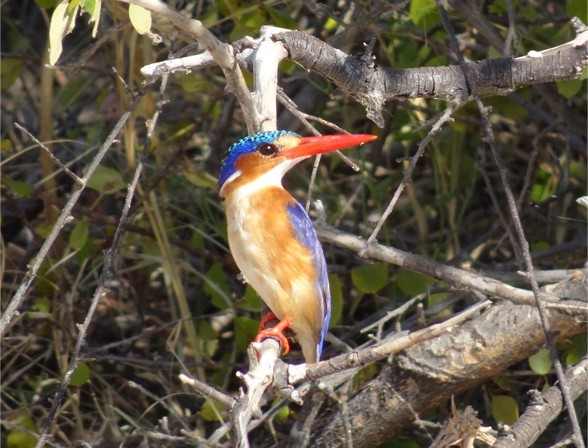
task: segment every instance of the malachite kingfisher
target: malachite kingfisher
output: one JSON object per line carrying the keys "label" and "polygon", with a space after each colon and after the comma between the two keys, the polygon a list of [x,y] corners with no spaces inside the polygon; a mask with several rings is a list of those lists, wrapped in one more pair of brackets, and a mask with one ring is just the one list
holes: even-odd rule
{"label": "malachite kingfisher", "polygon": [[[371,135],[334,135],[303,137],[288,131],[269,131],[246,136],[229,147],[221,167],[219,179],[219,195],[224,201],[227,219],[229,248],[244,278],[257,292],[270,311],[264,316],[256,342],[268,337],[274,337],[281,341],[285,355],[290,349],[284,330],[289,327],[296,335],[306,361],[310,363],[318,362],[329,324],[331,312],[331,299],[325,258],[311,221],[304,208],[282,186],[282,176],[298,163],[312,156],[361,144],[376,139]],[[280,320],[273,328],[264,328],[271,320]]]}

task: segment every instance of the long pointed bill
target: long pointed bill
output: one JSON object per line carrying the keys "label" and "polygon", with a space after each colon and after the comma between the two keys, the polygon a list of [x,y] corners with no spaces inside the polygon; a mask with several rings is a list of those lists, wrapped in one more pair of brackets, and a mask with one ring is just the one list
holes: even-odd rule
{"label": "long pointed bill", "polygon": [[280,155],[289,159],[293,159],[321,154],[354,146],[375,140],[377,137],[373,135],[361,134],[338,134],[336,135],[314,136],[306,137],[302,137],[298,145],[282,152]]}

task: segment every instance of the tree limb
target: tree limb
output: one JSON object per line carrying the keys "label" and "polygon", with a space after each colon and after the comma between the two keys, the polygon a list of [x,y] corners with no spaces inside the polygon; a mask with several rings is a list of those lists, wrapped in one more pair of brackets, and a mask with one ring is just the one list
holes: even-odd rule
{"label": "tree limb", "polygon": [[[409,253],[393,248],[374,243],[370,243],[365,253],[367,257],[391,263],[422,274],[447,282],[452,288],[460,290],[475,290],[493,297],[497,297],[520,304],[535,305],[534,295],[532,291],[516,288],[491,278],[468,271],[443,264],[419,255]],[[365,240],[357,236],[334,229],[323,222],[316,222],[315,226],[318,235],[321,239],[357,252],[364,248]],[[540,295],[547,307],[553,307],[563,309],[568,309],[572,312],[586,312],[586,304],[579,301],[562,302],[555,295],[544,292]],[[585,274],[580,276],[585,279]]]}
{"label": "tree limb", "polygon": [[[460,326],[458,330],[412,347],[396,357],[391,365],[385,366],[379,375],[371,381],[363,385],[360,391],[346,402],[347,416],[343,415],[340,407],[330,408],[317,419],[319,423],[314,426],[310,438],[315,446],[343,446],[343,435],[346,427],[351,428],[354,447],[365,447],[376,446],[404,428],[419,416],[450,398],[472,388],[536,352],[545,342],[537,311],[534,307],[502,302],[486,310],[482,315]],[[568,338],[585,330],[585,325],[570,315],[554,310],[547,310],[554,333],[558,339]],[[351,419],[346,426],[345,418]]]}

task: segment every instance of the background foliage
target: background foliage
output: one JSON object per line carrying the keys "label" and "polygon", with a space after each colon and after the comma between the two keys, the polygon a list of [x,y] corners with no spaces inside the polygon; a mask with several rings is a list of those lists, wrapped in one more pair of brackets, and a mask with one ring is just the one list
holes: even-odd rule
{"label": "background foliage", "polygon": [[[34,436],[46,416],[48,405],[71,356],[79,322],[84,318],[117,224],[127,185],[138,159],[145,153],[146,165],[128,225],[84,349],[84,358],[77,368],[53,429],[58,444],[122,442],[131,447],[144,437],[157,444],[154,434],[180,435],[182,429],[206,436],[228,417],[225,409],[178,384],[177,375],[184,367],[201,380],[227,391],[237,391],[235,371],[246,369],[245,349],[257,330],[260,302],[255,293],[237,279],[238,272],[227,249],[224,216],[216,192],[216,176],[225,147],[245,134],[243,119],[218,69],[212,68],[195,73],[174,75],[161,98],[155,88],[145,93],[117,143],[93,177],[73,212],[73,220],[54,244],[15,327],[2,344],[2,444],[11,447],[34,446]],[[49,0],[2,3],[2,143],[2,306],[6,306],[73,187],[71,178],[13,124],[21,123],[73,171],[81,174],[143,81],[140,68],[190,44],[165,23],[154,19],[164,44],[154,45],[149,35],[138,35],[130,24],[126,5],[104,0],[99,15],[95,13],[98,2],[78,2],[83,12],[66,38],[57,70],[47,67],[49,22],[57,1]],[[553,88],[562,110],[550,110],[535,90],[523,88],[510,96],[487,99],[493,105],[493,124],[519,200],[523,222],[539,269],[567,269],[584,265],[586,249],[586,211],[574,201],[586,193],[586,81],[560,82]],[[488,270],[517,270],[505,229],[504,203],[494,166],[480,157],[484,150],[477,111],[472,104],[456,112],[455,119],[432,143],[378,241],[445,262]],[[375,37],[378,64],[405,67],[445,65],[453,62],[434,1],[358,2],[341,0],[321,3],[294,1],[206,1],[177,3],[176,7],[199,19],[226,42],[257,34],[261,25],[270,24],[309,32],[350,53],[362,53],[364,43]],[[418,141],[427,134],[426,122],[444,110],[444,102],[416,99],[388,105],[384,130],[366,120],[363,109],[338,93],[328,82],[287,62],[281,65],[281,86],[302,110],[355,132],[379,134],[378,142],[348,153],[363,168],[357,174],[335,157],[323,160],[313,194],[326,205],[328,221],[355,234],[368,235],[388,202]],[[334,305],[331,331],[352,347],[368,340],[360,331],[381,308],[393,309],[415,295],[432,291],[423,302],[431,320],[466,306],[468,302],[446,303],[449,292],[426,277],[379,263],[367,263],[352,253],[326,246]],[[474,407],[487,425],[511,424],[525,405],[524,392],[552,384],[551,367],[544,351],[459,400]],[[586,23],[586,0],[513,2],[516,21],[515,49],[521,54],[552,47],[574,37],[567,21],[575,14]],[[465,57],[476,60],[498,56],[497,50],[485,44],[469,24],[453,18]],[[269,445],[290,427],[299,409],[288,404],[273,418],[273,424],[257,430],[258,446]],[[304,163],[288,176],[286,186],[304,202],[311,166]],[[506,1],[485,1],[484,12],[499,32],[508,26]],[[562,360],[571,365],[585,353],[585,334],[561,344]],[[165,103],[151,143],[145,148],[146,124],[162,99]],[[280,128],[306,132],[286,110],[280,112]],[[437,424],[448,416],[448,406],[422,417]],[[501,207],[494,207],[481,174],[489,176]],[[399,440],[419,440],[408,431],[385,446],[407,446]],[[358,375],[358,384],[371,375],[369,367]],[[326,358],[338,352],[333,346],[327,346]]]}

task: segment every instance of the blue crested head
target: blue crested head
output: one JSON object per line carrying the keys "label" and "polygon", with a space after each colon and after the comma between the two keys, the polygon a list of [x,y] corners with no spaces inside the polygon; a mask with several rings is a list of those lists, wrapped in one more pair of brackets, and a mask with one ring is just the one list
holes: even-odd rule
{"label": "blue crested head", "polygon": [[282,136],[287,135],[297,136],[297,134],[289,131],[266,131],[246,136],[233,144],[228,148],[225,154],[225,158],[222,163],[219,176],[218,184],[219,190],[220,190],[229,177],[235,173],[236,169],[235,162],[243,155],[251,153],[256,151],[260,144],[265,143],[272,143]]}

